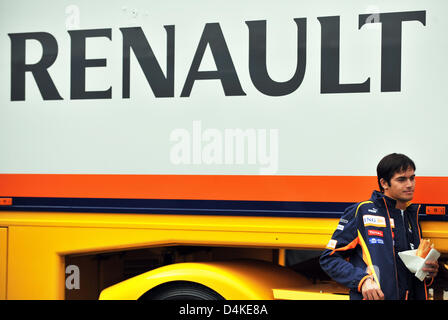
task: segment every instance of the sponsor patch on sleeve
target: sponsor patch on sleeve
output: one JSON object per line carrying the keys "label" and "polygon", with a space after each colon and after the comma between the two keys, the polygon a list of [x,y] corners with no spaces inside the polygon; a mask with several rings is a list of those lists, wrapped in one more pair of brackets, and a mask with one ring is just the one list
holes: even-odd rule
{"label": "sponsor patch on sleeve", "polygon": [[370,236],[374,236],[383,237],[383,231],[379,230],[368,230],[368,235]]}
{"label": "sponsor patch on sleeve", "polygon": [[336,248],[337,240],[331,239],[328,243],[326,247],[326,249],[328,249],[332,250]]}
{"label": "sponsor patch on sleeve", "polygon": [[363,218],[364,226],[386,227],[386,222],[384,217],[380,216],[369,215],[365,215]]}
{"label": "sponsor patch on sleeve", "polygon": [[384,243],[383,239],[379,238],[369,238],[369,243],[372,244],[384,244]]}

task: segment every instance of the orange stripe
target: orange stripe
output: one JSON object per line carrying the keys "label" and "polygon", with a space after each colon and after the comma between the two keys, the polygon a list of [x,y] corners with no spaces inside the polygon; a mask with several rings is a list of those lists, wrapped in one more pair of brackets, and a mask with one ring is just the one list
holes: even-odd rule
{"label": "orange stripe", "polygon": [[381,287],[379,279],[377,275],[373,266],[372,260],[367,246],[361,235],[360,231],[358,229],[358,233],[359,243],[361,247],[363,260],[365,263],[367,267],[367,272],[371,275],[373,275],[375,281],[381,289]]}
{"label": "orange stripe", "polygon": [[419,241],[419,243],[422,237],[420,228],[419,223],[419,214],[421,206],[422,205],[419,205],[417,210],[416,219],[417,228],[418,228]]}
{"label": "orange stripe", "polygon": [[357,237],[351,242],[347,245],[343,247],[336,249],[335,249],[329,254],[332,255],[337,251],[345,251],[356,248],[359,242],[359,237]]}
{"label": "orange stripe", "polygon": [[362,286],[364,282],[367,278],[371,277],[371,274],[369,274],[367,275],[361,279],[358,285],[358,292],[362,292]]}
{"label": "orange stripe", "polygon": [[[281,201],[356,202],[369,197],[373,189],[377,189],[377,181],[375,176],[276,176],[242,175],[124,175],[70,174],[0,174],[0,196],[7,197],[76,197],[99,198],[138,198],[177,199],[246,200]],[[417,187],[414,202],[443,204],[448,202],[448,177],[417,177]]]}

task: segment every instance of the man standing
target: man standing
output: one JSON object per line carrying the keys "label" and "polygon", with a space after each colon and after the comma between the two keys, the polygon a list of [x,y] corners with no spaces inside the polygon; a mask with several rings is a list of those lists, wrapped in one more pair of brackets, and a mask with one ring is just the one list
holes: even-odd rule
{"label": "man standing", "polygon": [[421,231],[418,219],[420,206],[410,203],[413,197],[415,185],[415,163],[405,155],[393,153],[383,158],[377,166],[377,175],[380,192],[374,191],[369,201],[360,202],[351,206],[346,209],[332,237],[320,258],[320,264],[323,270],[332,278],[350,289],[350,299],[380,300],[385,299],[427,299],[426,280],[432,279],[437,275],[438,267],[437,261],[427,262],[423,270],[429,272],[427,279],[423,282],[417,279],[406,267],[398,256],[398,252],[417,249],[421,239]]}

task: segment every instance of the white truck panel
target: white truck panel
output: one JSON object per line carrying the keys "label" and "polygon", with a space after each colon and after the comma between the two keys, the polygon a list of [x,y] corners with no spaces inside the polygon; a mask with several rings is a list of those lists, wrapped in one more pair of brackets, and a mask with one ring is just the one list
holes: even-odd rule
{"label": "white truck panel", "polygon": [[[232,1],[219,2],[201,1],[34,1],[17,0],[0,2],[0,69],[0,173],[190,174],[375,175],[376,164],[385,155],[392,152],[405,153],[417,163],[417,174],[424,176],[448,176],[448,168],[443,160],[448,157],[448,144],[445,131],[448,95],[445,84],[448,67],[446,56],[448,49],[446,6],[445,1],[370,1],[369,5],[356,1]],[[11,33],[47,32],[54,36],[58,46],[58,56],[48,71],[62,100],[44,100],[31,73],[25,72],[25,101],[11,101]],[[174,97],[155,97],[134,52],[130,52],[130,98],[123,98],[123,35],[119,28],[141,27],[163,71],[167,73],[167,33],[164,26],[175,26]],[[244,95],[226,97],[221,80],[195,80],[189,96],[180,97],[206,24],[219,23]],[[267,27],[267,70],[272,79],[278,82],[289,81],[294,74],[297,63],[297,27],[294,18],[306,18],[306,67],[303,81],[293,92],[280,96],[269,96],[259,91],[252,82],[249,70],[249,21],[265,20]],[[383,13],[425,11],[426,25],[418,21],[402,21],[401,86],[399,91],[381,92],[381,72],[382,22],[369,23],[359,28],[359,15]],[[321,93],[321,35],[323,27],[318,17],[338,16],[340,20],[340,84],[360,84],[370,79],[369,92]],[[86,91],[104,91],[111,88],[111,97],[106,99],[70,99],[71,37],[67,30],[111,29],[111,41],[106,37],[94,37],[86,39],[86,59],[106,59],[106,67],[86,67]],[[38,63],[42,56],[42,46],[37,40],[26,40],[26,64]],[[209,44],[200,63],[199,71],[217,71],[217,66]],[[236,140],[229,138],[233,134],[242,137],[245,143],[240,149]]]}

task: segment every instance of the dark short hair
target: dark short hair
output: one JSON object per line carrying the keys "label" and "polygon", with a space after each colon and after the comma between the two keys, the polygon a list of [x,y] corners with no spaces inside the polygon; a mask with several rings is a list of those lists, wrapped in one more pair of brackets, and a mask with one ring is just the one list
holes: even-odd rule
{"label": "dark short hair", "polygon": [[408,157],[403,154],[393,153],[384,157],[379,163],[377,167],[377,172],[378,184],[381,192],[385,192],[379,180],[383,179],[390,185],[391,179],[395,173],[404,172],[411,168],[415,171],[416,169],[415,163]]}

